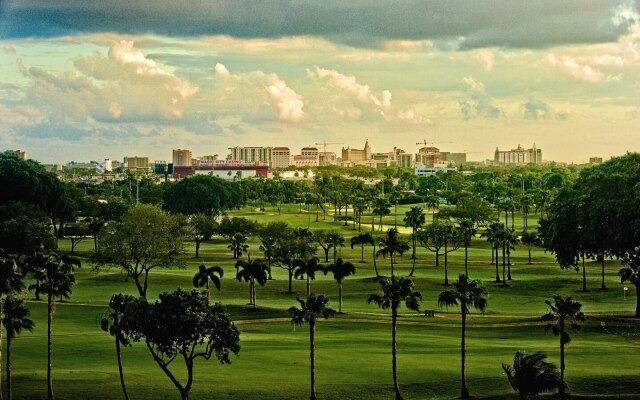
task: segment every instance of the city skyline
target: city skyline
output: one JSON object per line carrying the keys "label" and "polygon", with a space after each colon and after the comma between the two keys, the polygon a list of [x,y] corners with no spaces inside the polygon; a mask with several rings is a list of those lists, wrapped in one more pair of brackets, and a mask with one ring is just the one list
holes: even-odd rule
{"label": "city skyline", "polygon": [[85,8],[80,2],[46,2],[9,0],[0,5],[0,148],[26,150],[30,157],[46,163],[140,155],[159,160],[169,160],[172,149],[187,148],[196,155],[219,154],[222,158],[232,146],[287,146],[295,150],[321,141],[345,143],[326,148],[337,153],[342,146],[360,148],[367,139],[375,151],[390,151],[394,146],[415,154],[420,141],[434,142],[434,146],[454,152],[481,152],[468,157],[473,160],[491,159],[495,148],[510,149],[518,145],[543,147],[545,160],[582,163],[594,156],[609,157],[640,149],[640,20],[637,1],[489,2],[481,10],[472,2],[427,3],[418,1],[346,4],[335,2],[289,4],[285,2],[204,2],[187,9],[165,2],[112,2]]}

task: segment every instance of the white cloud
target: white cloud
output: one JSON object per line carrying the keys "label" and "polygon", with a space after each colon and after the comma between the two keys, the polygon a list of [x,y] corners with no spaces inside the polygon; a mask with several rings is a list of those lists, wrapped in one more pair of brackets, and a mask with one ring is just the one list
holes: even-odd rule
{"label": "white cloud", "polygon": [[471,90],[475,91],[482,92],[486,89],[483,83],[470,76],[468,77],[464,77],[463,80]]}
{"label": "white cloud", "polygon": [[264,100],[276,109],[279,120],[287,122],[298,122],[304,119],[305,115],[304,107],[305,103],[304,98],[289,86],[274,73],[268,74],[260,70],[247,73],[231,73],[222,63],[217,63],[214,68],[218,81],[223,85],[227,98],[239,109],[250,107],[262,108],[261,104]]}
{"label": "white cloud", "polygon": [[2,48],[5,53],[15,53],[15,48],[9,43],[5,43]]}
{"label": "white cloud", "polygon": [[484,67],[485,71],[491,71],[495,64],[495,56],[494,52],[488,49],[480,49],[475,52],[475,58],[481,61]]}
{"label": "white cloud", "polygon": [[544,61],[553,66],[576,78],[586,82],[593,83],[601,82],[605,79],[605,75],[597,69],[585,64],[580,64],[575,58],[563,56],[558,57],[552,54],[545,56]]}

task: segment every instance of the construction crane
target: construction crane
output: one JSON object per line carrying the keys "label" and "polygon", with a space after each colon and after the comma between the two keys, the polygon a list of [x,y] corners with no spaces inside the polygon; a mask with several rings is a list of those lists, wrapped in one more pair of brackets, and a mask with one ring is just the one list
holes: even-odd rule
{"label": "construction crane", "polygon": [[[432,145],[437,143],[435,142],[427,142],[425,138],[422,142],[417,142],[416,145],[422,145],[426,146],[430,144]],[[452,143],[450,142],[437,142],[438,144],[447,143]]]}
{"label": "construction crane", "polygon": [[318,145],[322,145],[323,147],[323,152],[326,153],[326,146],[328,145],[343,144],[345,143],[339,142],[328,142],[324,141],[320,143],[315,143],[316,147]]}

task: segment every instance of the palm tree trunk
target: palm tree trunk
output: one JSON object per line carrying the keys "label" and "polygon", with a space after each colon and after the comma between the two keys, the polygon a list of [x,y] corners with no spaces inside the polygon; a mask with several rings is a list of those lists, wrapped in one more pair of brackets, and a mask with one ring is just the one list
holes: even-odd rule
{"label": "palm tree trunk", "polygon": [[6,358],[6,376],[7,396],[8,400],[12,400],[11,374],[11,337],[8,333],[7,337]]}
{"label": "palm tree trunk", "polygon": [[468,278],[468,245],[465,241],[465,274]]}
{"label": "palm tree trunk", "polygon": [[559,391],[560,394],[564,395],[565,389],[564,391],[565,384],[564,386],[565,379],[564,381],[565,361],[565,348],[564,350],[565,345],[563,341],[564,331],[564,321],[561,320],[560,325],[560,355],[561,363],[560,361],[561,379],[562,385],[560,386]]}
{"label": "palm tree trunk", "polygon": [[601,286],[601,290],[605,290],[607,289],[605,283],[605,257],[603,253],[602,256],[601,260],[602,270],[602,277]]}
{"label": "palm tree trunk", "polygon": [[292,290],[292,286],[293,270],[292,266],[289,266],[288,269],[288,292],[286,293],[290,294],[293,293]]}
{"label": "palm tree trunk", "polygon": [[311,296],[310,295],[310,278],[308,272],[306,275],[307,280],[306,278],[307,297]]}
{"label": "palm tree trunk", "polygon": [[48,314],[47,325],[48,323],[47,342],[48,349],[47,356],[47,380],[48,396],[48,400],[53,400],[54,398],[52,383],[52,322],[54,310],[53,296],[50,294],[48,294]]}
{"label": "palm tree trunk", "polygon": [[530,265],[532,264],[531,259],[531,243],[528,243],[528,264]]}
{"label": "palm tree trunk", "polygon": [[397,353],[396,345],[397,339],[396,341],[397,325],[397,311],[393,309],[392,314],[392,371],[394,384],[395,396],[395,400],[401,400],[403,399],[400,393],[399,387],[397,379],[397,357],[396,353]]}
{"label": "palm tree trunk", "polygon": [[394,274],[394,266],[393,253],[391,250],[390,255],[391,272],[391,276],[395,275]]}
{"label": "palm tree trunk", "polygon": [[200,245],[200,241],[197,240],[195,244],[196,244],[195,251],[195,258],[199,258],[199,251]]}
{"label": "palm tree trunk", "polygon": [[461,392],[460,399],[469,399],[469,392],[466,385],[465,365],[466,359],[465,335],[466,331],[466,313],[463,308],[462,313],[462,321],[461,344]]}
{"label": "palm tree trunk", "polygon": [[311,390],[310,396],[310,400],[316,400],[317,398],[315,392],[315,349],[314,338],[315,324],[310,322],[309,327],[310,325],[310,392]]}
{"label": "palm tree trunk", "polygon": [[640,281],[638,281],[635,283],[636,293],[636,305],[635,318],[640,318]]}
{"label": "palm tree trunk", "polygon": [[126,389],[124,377],[122,361],[121,354],[121,350],[119,338],[116,335],[116,351],[118,366],[120,381],[123,392],[124,398],[125,400],[129,400],[129,397]]}
{"label": "palm tree trunk", "polygon": [[339,282],[339,309],[338,313],[341,314],[342,314],[342,282]]}
{"label": "palm tree trunk", "polygon": [[506,251],[505,246],[503,243],[502,250],[502,286],[508,286],[505,274],[506,270]]}
{"label": "palm tree trunk", "polygon": [[510,282],[512,278],[511,277],[510,269],[511,265],[510,258],[510,251],[508,247],[507,250],[507,264],[508,270],[507,277]]}
{"label": "palm tree trunk", "polygon": [[501,282],[501,280],[499,274],[499,265],[498,248],[499,247],[495,246],[495,261],[496,277],[495,282],[497,283]]}
{"label": "palm tree trunk", "polygon": [[376,275],[376,277],[378,277],[380,276],[377,268],[376,251],[376,247],[374,242],[373,247],[373,262],[374,268]]}
{"label": "palm tree trunk", "polygon": [[587,292],[586,280],[586,276],[585,259],[584,254],[582,254],[582,270],[583,274],[582,285],[582,290],[583,292]]}
{"label": "palm tree trunk", "polygon": [[410,277],[414,277],[413,276],[415,269],[416,262],[416,258],[414,257],[412,261],[412,269],[409,275]]}
{"label": "palm tree trunk", "polygon": [[257,308],[256,299],[256,289],[255,280],[256,279],[252,278],[251,283],[251,291],[253,307],[255,309]]}

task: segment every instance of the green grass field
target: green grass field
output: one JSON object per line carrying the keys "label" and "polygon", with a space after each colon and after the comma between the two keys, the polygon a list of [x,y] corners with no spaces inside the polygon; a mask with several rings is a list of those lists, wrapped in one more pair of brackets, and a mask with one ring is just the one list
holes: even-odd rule
{"label": "green grass field", "polygon": [[[482,279],[490,294],[485,315],[473,314],[467,333],[468,386],[473,396],[484,399],[517,399],[501,370],[501,362],[511,362],[516,350],[544,351],[554,363],[559,364],[558,338],[546,333],[539,317],[547,311],[544,302],[555,294],[570,295],[582,302],[587,319],[582,332],[573,334],[571,344],[567,345],[566,377],[572,393],[593,398],[640,399],[640,322],[631,318],[635,305],[635,294],[631,286],[625,299],[617,274],[620,264],[614,260],[606,261],[607,291],[600,291],[600,264],[587,263],[589,293],[581,292],[581,274],[562,270],[540,248],[533,248],[533,265],[527,265],[527,247],[520,244],[512,255],[512,286],[503,289],[492,282],[496,271],[490,263],[491,253],[484,239],[478,239],[469,250],[471,278]],[[186,243],[185,268],[157,270],[151,274],[149,299],[154,299],[159,292],[191,287],[191,279],[200,263],[222,266],[225,270],[221,292],[212,292],[212,300],[221,301],[237,324],[241,334],[241,352],[229,365],[198,361],[191,399],[299,399],[308,397],[308,328],[291,326],[286,311],[305,290],[305,281],[294,281],[294,295],[287,295],[286,270],[274,268],[274,280],[257,289],[258,312],[248,309],[248,285],[234,280],[234,262],[224,240],[216,239],[202,246],[200,259],[193,259],[194,244]],[[372,247],[365,247],[365,263],[360,263],[360,248],[344,247],[339,256],[356,264],[357,274],[344,280],[344,314],[319,324],[317,336],[317,394],[320,399],[388,399],[393,397],[390,349],[391,329],[389,316],[365,301],[370,293],[378,292],[379,284],[373,280]],[[120,292],[136,294],[135,285],[117,270],[95,272],[87,262],[77,274],[78,282],[69,301],[57,304],[54,326],[54,391],[58,399],[121,399],[113,338],[100,330],[99,321],[111,294]],[[398,332],[399,382],[406,399],[453,399],[459,394],[460,316],[456,309],[439,309],[435,301],[443,289],[444,267],[434,268],[434,254],[419,247],[414,282],[423,295],[422,309],[437,310],[434,319],[403,310]],[[46,303],[31,300],[32,294],[25,294],[37,325],[33,333],[24,333],[13,342],[14,398],[19,399],[46,398]],[[155,364],[143,344],[135,344],[123,352],[126,381],[132,399],[179,399],[178,392]],[[315,211],[299,213],[296,205],[284,206],[280,215],[269,207],[264,213],[245,209],[231,214],[255,218],[261,222],[283,220],[295,226],[341,230],[347,239],[358,231],[334,221],[331,214],[315,223]],[[328,276],[321,276],[311,284],[312,291],[331,297],[330,305],[337,309],[337,284]],[[464,268],[464,249],[459,249],[449,256],[449,279],[454,281]],[[411,267],[410,253],[403,255],[396,267],[397,274],[407,275]],[[78,245],[77,254],[87,256],[94,246],[89,238]],[[389,260],[377,259],[381,274],[389,274]],[[251,257],[260,257],[257,240],[250,241]],[[397,220],[399,225],[408,206],[399,206]],[[394,215],[385,218],[385,229],[394,226]],[[516,214],[516,230],[522,225],[522,217]],[[71,244],[62,240],[60,247],[67,251]],[[362,229],[371,230],[370,216]],[[535,226],[536,216],[530,216],[530,227]]]}

